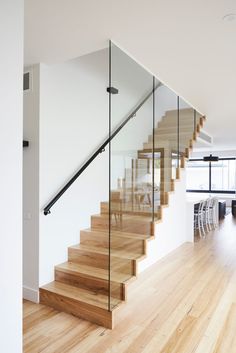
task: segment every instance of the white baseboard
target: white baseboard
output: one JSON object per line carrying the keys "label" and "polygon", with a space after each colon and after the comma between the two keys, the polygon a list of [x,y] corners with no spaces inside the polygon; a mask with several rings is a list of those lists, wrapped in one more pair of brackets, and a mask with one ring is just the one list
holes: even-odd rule
{"label": "white baseboard", "polygon": [[37,303],[39,303],[39,291],[28,287],[27,286],[23,286],[23,298],[30,301]]}

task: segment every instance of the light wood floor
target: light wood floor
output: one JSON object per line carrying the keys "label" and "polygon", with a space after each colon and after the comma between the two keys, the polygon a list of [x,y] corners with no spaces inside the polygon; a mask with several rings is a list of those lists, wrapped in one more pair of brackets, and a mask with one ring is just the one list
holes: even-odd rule
{"label": "light wood floor", "polygon": [[120,311],[120,320],[115,329],[111,331],[42,305],[24,302],[24,353],[109,353],[193,353],[236,353],[236,223],[229,214],[216,232],[211,233],[204,239],[200,239],[195,245],[185,244],[142,275],[142,279],[131,289],[130,298],[125,306],[124,312]]}

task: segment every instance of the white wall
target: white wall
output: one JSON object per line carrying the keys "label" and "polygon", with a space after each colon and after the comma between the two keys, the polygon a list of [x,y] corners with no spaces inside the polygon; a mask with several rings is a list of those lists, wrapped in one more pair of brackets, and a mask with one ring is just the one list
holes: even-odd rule
{"label": "white wall", "polygon": [[140,273],[160,259],[187,241],[188,241],[188,236],[186,233],[186,188],[186,174],[185,170],[181,169],[180,180],[175,182],[175,192],[169,195],[169,206],[163,209],[163,222],[156,224],[155,239],[148,243],[147,252],[147,258],[140,262],[138,268],[138,272]]}
{"label": "white wall", "polygon": [[[133,111],[133,108],[139,104],[153,88],[153,79],[151,74],[116,46],[112,46],[111,55],[111,85],[119,89],[119,94],[112,96],[112,115],[111,120],[112,128],[115,128],[127,116]],[[121,153],[132,150],[136,152],[138,148],[142,148],[143,140],[144,136],[150,134],[152,130],[152,97],[150,97],[137,113],[135,118],[129,121],[125,128],[114,139],[112,143],[112,151],[122,151]]]}
{"label": "white wall", "polygon": [[[155,109],[156,119],[155,117],[156,122],[160,121],[161,118],[165,115],[166,111],[171,110],[177,110],[177,97],[176,93],[166,86],[162,85],[161,87],[156,90],[155,97],[155,101],[156,105]],[[190,108],[190,106],[184,100],[180,98],[179,104],[179,108],[181,109]],[[181,123],[181,115],[180,117],[180,125]],[[172,118],[175,119],[175,117]]]}
{"label": "white wall", "polygon": [[107,152],[101,154],[57,203],[53,208],[51,215],[44,216],[42,211],[45,205],[82,165],[108,135],[108,95],[106,91],[108,80],[107,51],[102,51],[65,63],[54,65],[40,65],[40,198],[39,203],[40,207],[39,280],[40,286],[52,280],[54,276],[54,265],[67,260],[67,247],[79,242],[80,229],[90,227],[90,215],[99,213],[100,201],[108,199],[108,156]]}
{"label": "white wall", "polygon": [[0,68],[0,95],[1,99],[0,110],[0,161],[1,165],[0,182],[1,193],[0,202],[0,212],[1,216],[0,229],[0,282],[1,286],[0,295],[0,351],[6,353],[20,353],[22,344],[22,326],[21,322],[22,316],[22,269],[21,271],[22,257],[21,253],[22,249],[22,197],[21,193],[22,187],[22,179],[21,175],[22,171],[22,96],[23,54],[23,0],[9,0],[0,2],[0,41],[1,45]]}
{"label": "white wall", "polygon": [[37,302],[38,300],[39,272],[39,78],[40,72],[39,65],[35,65],[30,68],[25,68],[25,72],[30,72],[30,90],[24,91],[24,106],[23,113],[24,117],[23,132],[24,139],[29,141],[29,147],[24,148],[23,157],[23,294],[25,299]]}

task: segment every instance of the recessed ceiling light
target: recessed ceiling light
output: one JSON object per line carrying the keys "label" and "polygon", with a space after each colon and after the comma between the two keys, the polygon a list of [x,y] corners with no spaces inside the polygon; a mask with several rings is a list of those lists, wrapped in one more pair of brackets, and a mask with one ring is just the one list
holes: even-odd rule
{"label": "recessed ceiling light", "polygon": [[236,20],[236,14],[234,13],[229,13],[231,14],[226,14],[223,18],[224,21],[228,22],[232,22],[232,21]]}

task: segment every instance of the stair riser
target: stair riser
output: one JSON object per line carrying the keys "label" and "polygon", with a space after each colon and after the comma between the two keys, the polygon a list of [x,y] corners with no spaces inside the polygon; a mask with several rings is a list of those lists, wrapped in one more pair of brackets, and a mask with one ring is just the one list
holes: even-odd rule
{"label": "stair riser", "polygon": [[169,196],[168,192],[162,192],[161,199],[161,204],[164,205],[168,205],[169,201]]}
{"label": "stair riser", "polygon": [[[171,168],[164,168],[164,171],[162,168],[162,176],[163,182],[162,180],[159,186],[161,185],[167,185],[167,186],[172,184],[172,174],[176,172]],[[122,190],[124,194],[128,192],[129,193],[131,198],[131,193],[133,188],[136,185],[135,180],[133,182],[129,181],[126,180],[124,186]],[[109,203],[107,202],[101,202],[100,207],[100,213],[103,215],[108,215],[109,213]],[[167,195],[163,195],[163,191],[159,190],[155,192],[155,198],[157,197],[162,199]],[[124,214],[127,209],[127,206],[131,206],[132,205],[131,201],[124,203],[123,208],[123,210]],[[137,185],[139,184],[138,182]]]}
{"label": "stair riser", "polygon": [[[159,129],[158,128],[155,132],[155,137],[160,136],[166,137],[168,136],[173,137],[171,136],[176,137],[177,135],[177,129],[175,128],[174,127],[173,131],[169,131],[163,132],[163,130]],[[189,129],[189,131],[183,131],[181,127],[180,128],[179,136],[182,137],[186,137],[190,138],[192,137],[194,132],[193,129]],[[149,135],[149,138],[153,136],[151,135]]]}
{"label": "stair riser", "polygon": [[[161,161],[165,161],[167,163],[173,159],[169,156],[168,157],[166,156],[160,156],[159,158],[155,158]],[[139,159],[141,155],[142,157],[142,153],[145,153],[145,151],[139,151]],[[151,151],[150,154],[152,153]]]}
{"label": "stair riser", "polygon": [[[162,119],[161,121],[165,121],[169,119],[173,120],[177,120],[177,117],[181,118],[183,120],[187,120],[192,122],[193,124],[194,119],[193,112],[183,112],[179,111],[179,115],[177,111],[173,112],[167,111],[165,115]],[[198,122],[199,121],[199,117],[196,121]]]}
{"label": "stair riser", "polygon": [[[124,250],[139,254],[141,255],[144,254],[144,240],[133,239],[121,237],[117,236],[112,233],[111,234],[111,249],[120,250]],[[81,244],[89,246],[98,246],[104,248],[109,248],[109,238],[108,234],[100,234],[96,235],[81,231],[80,238],[80,240]]]}
{"label": "stair riser", "polygon": [[[93,278],[89,277],[84,274],[73,274],[64,272],[60,270],[60,271],[56,269],[55,272],[55,280],[64,283],[86,289],[90,289],[91,290],[99,292],[97,293],[108,295],[109,291],[109,284],[108,280],[101,279],[97,278]],[[115,283],[111,281],[111,296],[118,299],[125,300],[125,286],[121,283]],[[111,280],[112,278],[112,273],[111,275]]]}
{"label": "stair riser", "polygon": [[[162,141],[170,141],[172,143],[176,143],[177,146],[177,143],[178,139],[177,135],[175,136],[155,135],[154,145],[155,144],[157,144],[161,142]],[[180,136],[179,142],[184,145],[186,144],[188,145],[189,140],[193,139],[193,134],[190,136],[186,137]],[[149,143],[153,143],[152,137],[149,137],[148,142]]]}
{"label": "stair riser", "polygon": [[[114,203],[112,200],[111,205],[111,212],[114,213],[118,213],[122,210],[122,206],[120,202],[118,203]],[[100,205],[100,210],[101,214],[108,214],[109,210],[109,202],[101,202]]]}
{"label": "stair riser", "polygon": [[[168,138],[170,139],[160,137],[156,138],[154,142],[154,146],[156,149],[161,148],[162,148],[165,150],[166,156],[168,153],[168,157],[170,157],[170,154],[175,151],[177,151],[177,136],[174,138]],[[181,138],[179,141],[180,145],[183,149],[187,147],[185,146],[188,146],[189,142],[192,138],[182,140]],[[148,140],[142,145],[146,147],[143,149],[150,149],[151,151],[153,144],[153,140],[151,139],[149,140]],[[148,147],[145,146],[148,145]]]}
{"label": "stair riser", "polygon": [[95,307],[92,305],[69,298],[40,288],[40,303],[50,306],[57,310],[65,312],[86,320],[97,324],[105,327],[111,329],[113,328],[113,319],[112,312],[101,308]]}
{"label": "stair riser", "polygon": [[[189,114],[187,115],[192,114],[193,116],[194,112],[194,109],[191,107],[180,107],[179,112],[179,114],[183,115],[185,114]],[[168,115],[173,114],[177,114],[178,110],[176,109],[169,109],[171,110],[167,110],[165,116]]]}
{"label": "stair riser", "polygon": [[[167,120],[162,120],[162,121],[158,123],[157,130],[160,128],[166,128],[164,129],[174,128],[176,129],[178,125],[178,123],[177,119],[169,119]],[[193,121],[189,120],[183,121],[181,118],[179,125],[181,130],[182,129],[192,129],[193,132],[194,130],[194,128]],[[199,130],[203,125],[203,121],[204,120],[200,119],[200,122],[196,124],[196,130],[199,131]]]}
{"label": "stair riser", "polygon": [[[134,195],[132,191],[135,186],[135,185],[139,185],[139,183],[134,181],[133,183],[130,181],[126,181],[125,186],[123,190],[123,193],[130,198],[125,202],[123,202],[122,208],[122,212],[120,212],[126,214],[129,209],[131,215],[131,211],[132,212],[130,208],[128,208],[132,206],[132,200],[131,202],[132,196],[135,198],[135,193]],[[102,202],[100,206],[100,211],[102,215],[107,215],[108,217],[109,211],[109,203],[107,202]],[[112,207],[111,206],[112,220],[114,220],[114,216]],[[156,194],[154,195],[159,195],[159,191],[154,193]],[[134,200],[133,202],[137,204],[139,202]]]}
{"label": "stair riser", "polygon": [[[194,126],[194,120],[192,116],[188,115],[180,115],[179,118],[179,122],[181,125],[188,124],[192,126],[193,128]],[[171,122],[176,123],[177,121],[177,115],[169,115],[167,116],[166,116],[162,122]]]}
{"label": "stair riser", "polygon": [[[125,232],[135,233],[142,234],[147,234],[147,235],[151,234],[151,222],[144,222],[132,219],[125,219],[121,222],[123,223],[117,222],[116,223],[113,216],[112,221],[112,229],[117,230],[121,230]],[[109,224],[108,217],[91,216],[91,228],[96,230],[96,229],[108,231],[109,227]]]}
{"label": "stair riser", "polygon": [[[145,206],[140,205],[139,206],[138,201],[137,201],[133,203],[133,207],[132,209],[132,204],[131,202],[127,202],[123,207],[122,215],[129,215],[133,216],[138,215],[144,215],[151,218],[152,217],[151,212],[152,211],[145,210]],[[106,212],[104,209],[102,213],[101,211],[101,214],[105,215],[107,214],[108,216],[108,209]],[[126,192],[130,192],[127,188],[126,191]],[[112,215],[112,220],[114,217],[114,215]]]}
{"label": "stair riser", "polygon": [[[166,184],[170,183],[172,176],[172,174],[176,168],[171,168],[167,167],[169,168],[162,168],[161,171],[164,181],[163,179],[160,183],[164,183]],[[126,180],[125,184],[126,190],[125,188],[126,192],[130,192],[131,194],[132,188],[133,187],[141,184],[136,180],[134,180],[133,184],[130,180]],[[107,205],[102,205],[102,212],[105,214],[107,214],[108,210],[107,209]],[[158,192],[160,191],[155,191],[156,194],[160,193]],[[164,178],[165,176],[165,180]],[[177,162],[176,163],[177,165]],[[125,207],[125,204],[124,205]]]}
{"label": "stair riser", "polygon": [[160,187],[160,190],[163,192],[174,191],[175,185],[174,186],[174,181],[172,181],[168,183],[162,183]]}
{"label": "stair riser", "polygon": [[[169,147],[173,152],[176,151],[177,151],[177,146],[176,141],[168,141],[170,145]],[[183,144],[179,146],[181,154],[182,153],[186,152],[185,151],[186,146],[189,146],[190,145],[190,141],[186,141],[188,142],[185,144]],[[143,146],[144,150],[147,149],[148,149],[148,150],[152,148],[152,143],[145,143]],[[162,142],[166,142],[166,140],[164,141],[158,141],[158,145],[161,146]],[[157,148],[157,143],[156,146]]]}
{"label": "stair riser", "polygon": [[[178,122],[177,119],[166,119],[168,120],[164,120],[158,123],[158,125],[157,129],[162,128],[176,128],[178,126]],[[192,129],[193,132],[194,130],[194,126],[192,121],[190,120],[184,120],[186,121],[180,120],[179,125],[181,129]]]}
{"label": "stair riser", "polygon": [[[178,147],[178,143],[177,140],[173,140],[169,139],[168,140],[164,139],[157,139],[159,140],[155,143],[159,145],[161,145],[160,144],[168,142],[168,145],[169,143],[171,149],[173,152],[177,152]],[[192,147],[193,145],[193,139],[186,139],[186,141],[180,140],[179,143],[180,144],[179,149],[181,153],[184,153],[186,146],[188,147]],[[152,141],[148,141],[144,146],[144,148],[148,149],[153,147],[152,146],[153,142]]]}
{"label": "stair riser", "polygon": [[[162,134],[172,134],[177,133],[176,125],[175,127],[170,126],[165,128],[159,127],[156,129],[155,130],[155,134],[161,135]],[[194,129],[194,127],[192,126],[188,126],[184,127],[180,126],[180,132],[181,134],[184,133],[192,134]]]}
{"label": "stair riser", "polygon": [[[146,175],[150,172],[148,171],[150,170],[144,169],[138,167],[133,169],[133,173],[134,174],[130,173],[125,176],[124,182],[126,182],[128,180],[136,179],[140,185],[143,182],[139,180],[141,177]],[[156,173],[157,172],[159,172],[163,169],[170,169],[172,168],[170,164],[171,163],[164,163],[167,165],[164,167],[160,168],[155,168]]]}
{"label": "stair riser", "polygon": [[[173,136],[175,135],[169,136],[171,135],[155,135],[155,139],[154,144],[160,143],[160,141],[170,141],[172,143],[177,143],[178,140],[177,135]],[[183,144],[187,144],[188,145],[189,140],[192,140],[193,138],[193,134],[192,134],[188,136],[180,136],[179,141],[179,143]],[[149,143],[153,143],[153,141],[152,137],[150,137],[147,142]]]}
{"label": "stair riser", "polygon": [[[133,176],[132,175],[132,170],[135,173],[137,171],[145,172],[147,174],[150,170],[150,169],[146,167],[147,168],[141,168],[138,166],[134,168],[129,170],[127,174],[129,174],[129,177]],[[155,161],[161,161],[159,162],[165,161],[165,163],[167,166],[167,168],[169,168],[171,164],[168,162],[171,162],[172,158],[170,157],[166,158],[155,158]]]}
{"label": "stair riser", "polygon": [[[178,140],[177,135],[175,136],[169,136],[161,135],[157,136],[156,134],[155,139],[154,143],[155,145],[155,146],[163,142],[167,142],[166,141],[172,144],[177,146]],[[179,143],[183,145],[184,145],[184,147],[188,146],[189,141],[192,140],[193,140],[193,133],[192,135],[187,137],[183,137],[183,136],[179,138]],[[153,143],[153,139],[150,137],[147,142],[148,143],[152,145]]]}
{"label": "stair riser", "polygon": [[[72,262],[79,263],[104,269],[109,269],[109,257],[108,255],[91,252],[79,249],[72,248],[68,248],[68,260]],[[110,261],[111,270],[113,271],[130,274],[135,275],[136,275],[136,261],[134,260],[126,259],[115,257],[111,257],[111,263]]]}
{"label": "stair riser", "polygon": [[114,200],[119,200],[120,198],[120,192],[118,191],[113,191],[112,189],[111,194],[111,199]]}

